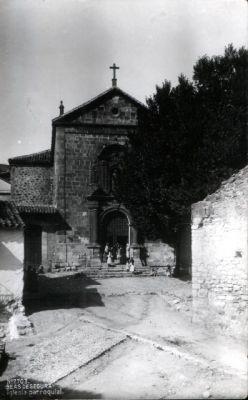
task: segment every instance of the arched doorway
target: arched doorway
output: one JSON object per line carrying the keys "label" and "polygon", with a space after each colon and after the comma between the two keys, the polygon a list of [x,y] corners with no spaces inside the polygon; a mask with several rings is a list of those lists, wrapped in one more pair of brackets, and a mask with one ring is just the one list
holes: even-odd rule
{"label": "arched doorway", "polygon": [[102,250],[104,251],[106,244],[112,249],[113,257],[117,262],[118,257],[121,264],[126,262],[126,245],[130,243],[129,232],[130,228],[128,219],[126,215],[122,212],[118,210],[114,210],[109,212],[102,218],[101,234],[101,238]]}
{"label": "arched doorway", "polygon": [[103,220],[103,241],[110,244],[111,245],[115,245],[117,242],[121,245],[125,245],[128,243],[129,239],[129,227],[128,220],[125,214],[122,212],[115,210],[116,211],[109,212],[105,217]]}

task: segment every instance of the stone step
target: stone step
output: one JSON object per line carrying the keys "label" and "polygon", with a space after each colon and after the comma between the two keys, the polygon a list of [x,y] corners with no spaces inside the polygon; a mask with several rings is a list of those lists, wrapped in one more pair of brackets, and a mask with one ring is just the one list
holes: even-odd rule
{"label": "stone step", "polygon": [[[121,264],[114,266],[108,267],[107,264],[103,264],[102,267],[95,267],[79,268],[76,270],[67,271],[61,270],[52,271],[57,274],[55,276],[62,275],[75,275],[73,274],[83,273],[86,277],[95,279],[115,277],[120,277],[143,276],[150,276],[154,274],[153,268],[149,266],[143,266],[135,267],[134,273],[126,270],[126,265]],[[165,275],[164,271],[158,271],[156,268],[156,276],[163,276]]]}
{"label": "stone step", "polygon": [[[131,273],[133,272],[122,270],[104,270],[101,269],[97,270],[87,270],[81,271],[82,273],[89,274],[95,274],[99,273],[104,274],[113,274],[111,273],[120,274],[124,274]],[[135,270],[135,273],[149,273],[152,271],[148,270]]]}
{"label": "stone step", "polygon": [[[102,269],[99,271],[110,272],[129,272],[129,270],[124,269],[120,269],[115,268],[111,269]],[[137,268],[136,267],[135,272],[151,272],[151,269]]]}
{"label": "stone step", "polygon": [[[140,277],[151,276],[151,271],[143,271],[142,273],[136,272],[137,273],[125,272],[112,272],[108,271],[108,272],[99,271],[97,272],[88,272],[84,274],[89,278],[101,279],[106,278],[111,278],[116,277],[114,278],[129,277]],[[158,276],[160,275],[159,273]]]}

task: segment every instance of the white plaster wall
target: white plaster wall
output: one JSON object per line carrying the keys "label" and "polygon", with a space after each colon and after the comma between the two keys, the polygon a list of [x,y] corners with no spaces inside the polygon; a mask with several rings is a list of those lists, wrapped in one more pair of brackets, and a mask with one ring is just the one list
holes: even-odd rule
{"label": "white plaster wall", "polygon": [[23,271],[24,249],[24,243],[23,232],[20,230],[4,229],[0,229],[0,295],[12,294],[15,299],[19,299],[22,297],[23,287]]}
{"label": "white plaster wall", "polygon": [[248,166],[223,184],[217,192],[207,197],[204,201],[192,205],[192,284],[195,319],[201,319],[207,326],[215,328],[232,335],[245,336],[247,329],[247,258],[248,236]]}

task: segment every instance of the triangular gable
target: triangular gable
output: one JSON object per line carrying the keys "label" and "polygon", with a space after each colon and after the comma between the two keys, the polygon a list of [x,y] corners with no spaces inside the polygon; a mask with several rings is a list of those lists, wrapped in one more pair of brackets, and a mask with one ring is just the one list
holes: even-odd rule
{"label": "triangular gable", "polygon": [[117,87],[114,87],[102,93],[93,99],[52,120],[54,125],[80,124],[104,124],[137,125],[138,113],[138,109],[146,109],[145,105],[123,91]]}

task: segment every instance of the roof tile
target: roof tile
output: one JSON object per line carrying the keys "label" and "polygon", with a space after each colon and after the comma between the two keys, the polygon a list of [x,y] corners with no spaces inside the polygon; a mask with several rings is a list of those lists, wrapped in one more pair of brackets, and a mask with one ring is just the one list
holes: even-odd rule
{"label": "roof tile", "polygon": [[12,165],[17,165],[21,164],[30,165],[50,165],[52,161],[51,152],[51,150],[46,150],[44,151],[27,155],[20,156],[12,158],[9,159],[9,164]]}
{"label": "roof tile", "polygon": [[13,202],[9,201],[0,200],[0,227],[7,228],[22,228],[24,227],[24,223],[20,216],[18,211],[17,208]]}

